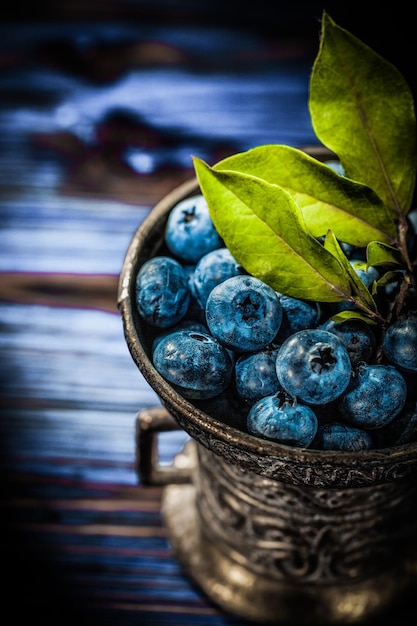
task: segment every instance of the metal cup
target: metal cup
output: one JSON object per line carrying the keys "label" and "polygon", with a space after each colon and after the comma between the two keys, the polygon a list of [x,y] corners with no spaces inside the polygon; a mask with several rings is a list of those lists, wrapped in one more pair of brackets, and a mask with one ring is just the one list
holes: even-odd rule
{"label": "metal cup", "polygon": [[[150,356],[154,330],[139,318],[135,305],[135,279],[138,270],[145,261],[163,250],[163,233],[169,212],[177,202],[200,191],[194,178],[171,192],[154,207],[135,233],[128,248],[120,275],[118,301],[127,346],[136,365],[161,400],[161,405],[141,411],[137,417],[137,464],[142,484],[164,485],[163,514],[173,548],[184,568],[212,601],[226,611],[256,622],[274,624],[353,624],[381,613],[417,582],[417,443],[359,452],[317,451],[286,446],[254,437],[238,428],[227,408],[212,403],[213,411],[205,410],[180,396],[154,369]],[[157,433],[182,427],[190,436],[190,440],[168,468],[158,463]],[[320,150],[312,153],[319,158],[324,157]]]}

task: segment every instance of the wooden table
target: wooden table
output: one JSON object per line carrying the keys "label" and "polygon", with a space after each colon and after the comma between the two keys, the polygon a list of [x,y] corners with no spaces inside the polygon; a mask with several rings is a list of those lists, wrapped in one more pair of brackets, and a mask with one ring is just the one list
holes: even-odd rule
{"label": "wooden table", "polygon": [[[134,427],[138,410],[160,402],[133,364],[125,343],[116,301],[118,274],[131,236],[155,203],[169,190],[192,177],[191,154],[212,162],[228,154],[264,143],[315,144],[307,110],[308,76],[317,45],[315,38],[294,39],[265,37],[258,30],[190,20],[158,21],[156,15],[134,19],[51,20],[29,23],[16,20],[0,28],[0,278],[2,533],[3,610],[17,624],[20,617],[44,624],[80,623],[103,624],[231,626],[244,623],[214,607],[186,576],[173,555],[160,512],[162,488],[141,486],[135,468]],[[161,461],[169,463],[188,437],[179,431],[162,438]],[[410,622],[416,611],[409,604],[402,610]]]}

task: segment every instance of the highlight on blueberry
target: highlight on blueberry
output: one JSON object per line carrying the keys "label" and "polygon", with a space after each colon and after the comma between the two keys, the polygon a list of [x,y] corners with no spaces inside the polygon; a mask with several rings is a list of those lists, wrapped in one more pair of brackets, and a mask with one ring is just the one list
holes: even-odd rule
{"label": "highlight on blueberry", "polygon": [[191,290],[200,306],[204,309],[209,295],[213,288],[228,278],[245,273],[243,269],[233,257],[227,248],[222,247],[207,253],[201,258],[195,267],[192,275]]}
{"label": "highlight on blueberry", "polygon": [[187,274],[179,262],[167,256],[157,256],[147,261],[138,272],[136,279],[136,289],[135,293],[137,309],[142,318],[151,325],[162,328],[166,328],[172,326],[184,318],[190,302],[190,292]]}
{"label": "highlight on blueberry", "polygon": [[312,409],[307,406],[293,401],[285,394],[279,392],[261,399],[253,405],[249,412],[247,420],[248,431],[252,434],[264,437],[286,445],[308,448],[316,436],[318,425],[318,420]]}
{"label": "highlight on blueberry", "polygon": [[340,339],[332,333],[319,329],[307,329],[295,333],[283,343],[278,353],[276,364],[278,379],[282,386],[289,395],[311,405],[320,405],[329,403],[337,398],[344,392],[350,381],[352,366],[346,347]]}
{"label": "highlight on blueberry", "polygon": [[347,422],[352,425],[372,430],[386,426],[401,412],[405,405],[407,398],[407,385],[401,373],[391,365],[376,365],[362,364],[358,368],[351,380],[346,391],[338,401],[338,407]]}
{"label": "highlight on blueberry", "polygon": [[276,369],[276,360],[278,352],[278,347],[267,348],[251,353],[247,353],[238,357],[235,364],[235,386],[238,397],[252,404],[263,397],[277,393],[282,388],[278,380]]}
{"label": "highlight on blueberry", "polygon": [[214,397],[224,391],[229,384],[232,376],[232,362],[226,349],[222,346],[210,335],[202,332],[191,330],[178,330],[163,337],[156,345],[152,356],[154,365],[158,372],[180,393],[187,398],[202,399]]}
{"label": "highlight on blueberry", "polygon": [[206,319],[208,327],[213,336],[217,338],[220,343],[230,349],[240,352],[247,352],[259,350],[267,346],[273,341],[279,330],[282,319],[282,307],[275,291],[259,279],[248,275],[237,275],[222,282],[211,290],[206,303]]}
{"label": "highlight on blueberry", "polygon": [[417,312],[401,317],[391,324],[387,330],[385,335],[383,347],[385,355],[392,364],[405,371],[417,373]]}
{"label": "highlight on blueberry", "polygon": [[203,195],[199,194],[181,201],[171,210],[165,229],[165,243],[172,254],[178,259],[186,263],[193,264],[197,263],[205,254],[215,249],[223,246],[222,241],[212,222],[207,203]]}

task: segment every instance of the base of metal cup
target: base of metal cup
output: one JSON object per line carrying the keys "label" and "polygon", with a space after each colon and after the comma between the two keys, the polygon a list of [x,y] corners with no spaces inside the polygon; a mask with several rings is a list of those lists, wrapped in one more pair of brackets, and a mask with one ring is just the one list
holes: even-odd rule
{"label": "base of metal cup", "polygon": [[[291,574],[287,579],[280,569],[280,575],[271,575],[267,566],[263,567],[256,560],[262,551],[267,552],[269,541],[271,553],[276,548],[277,538],[266,534],[250,545],[246,544],[239,549],[239,537],[232,527],[227,527],[227,519],[222,519],[224,533],[219,528],[218,510],[212,511],[213,517],[205,510],[207,499],[213,499],[213,492],[203,493],[207,489],[204,467],[201,478],[201,461],[197,465],[193,484],[171,485],[164,489],[162,511],[170,542],[175,554],[187,573],[213,603],[225,611],[256,623],[293,625],[356,624],[384,613],[407,588],[417,580],[417,558],[410,553],[408,559],[394,559],[393,566],[380,570],[372,568],[372,575],[353,577],[350,582],[345,579],[322,580],[321,574],[313,578],[301,575],[298,581]],[[189,453],[196,459],[203,452],[203,466],[210,462],[210,453],[191,441],[187,444]],[[254,525],[254,505],[247,490],[241,494],[248,507],[248,525]],[[313,550],[325,552],[326,546],[316,546]],[[281,525],[280,534],[285,535],[286,530]],[[293,534],[293,528],[288,528],[288,535]],[[226,500],[229,494],[223,491],[223,496]],[[370,538],[364,537],[365,545]],[[318,558],[327,558],[323,553]],[[318,556],[312,553],[312,560]],[[243,512],[241,505],[238,514]]]}

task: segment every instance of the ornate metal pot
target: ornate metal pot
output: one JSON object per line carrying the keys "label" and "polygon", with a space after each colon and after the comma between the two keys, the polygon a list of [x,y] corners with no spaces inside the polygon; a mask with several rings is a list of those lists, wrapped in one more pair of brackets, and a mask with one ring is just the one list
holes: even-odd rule
{"label": "ornate metal pot", "polygon": [[[177,202],[198,192],[197,181],[191,180],[169,194],[153,209],[135,233],[127,251],[120,277],[118,299],[127,344],[134,362],[161,400],[162,405],[140,412],[137,418],[138,469],[144,484],[165,484],[163,511],[171,542],[181,563],[210,599],[227,611],[259,623],[280,624],[348,624],[360,622],[383,611],[417,580],[417,444],[354,453],[305,450],[258,439],[236,428],[228,409],[214,404],[210,413],[182,398],[154,369],[150,357],[152,330],[139,319],[135,306],[135,277],[140,266],[150,257],[163,251],[163,233],[168,213]],[[170,468],[158,466],[157,432],[183,428],[192,437]]]}

